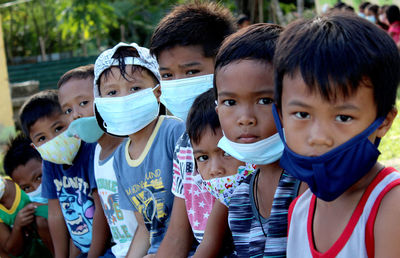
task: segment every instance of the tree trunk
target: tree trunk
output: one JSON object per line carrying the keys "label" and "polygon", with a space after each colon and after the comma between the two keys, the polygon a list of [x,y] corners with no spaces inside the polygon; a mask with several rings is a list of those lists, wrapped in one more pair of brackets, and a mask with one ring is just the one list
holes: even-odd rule
{"label": "tree trunk", "polygon": [[297,0],[297,8],[298,16],[300,19],[303,15],[304,7],[304,0]]}
{"label": "tree trunk", "polygon": [[259,23],[263,23],[264,21],[263,2],[265,0],[257,0],[258,2],[258,17]]}
{"label": "tree trunk", "polygon": [[271,7],[276,17],[277,21],[274,23],[277,23],[281,25],[285,25],[285,20],[283,14],[283,13],[280,7],[279,2],[278,0],[271,0]]}

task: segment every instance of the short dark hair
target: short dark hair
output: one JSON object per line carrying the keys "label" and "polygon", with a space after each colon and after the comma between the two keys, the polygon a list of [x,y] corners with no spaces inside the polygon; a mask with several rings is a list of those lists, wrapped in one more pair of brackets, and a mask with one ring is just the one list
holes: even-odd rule
{"label": "short dark hair", "polygon": [[217,129],[221,127],[218,116],[215,109],[216,105],[213,91],[214,90],[210,89],[203,93],[196,98],[189,112],[186,123],[187,132],[190,140],[196,144],[198,144],[201,140],[202,135],[207,128],[213,129],[214,134]]}
{"label": "short dark hair", "polygon": [[238,16],[237,21],[237,25],[241,25],[246,21],[250,21],[249,17],[247,15],[243,14],[242,14]]}
{"label": "short dark hair", "polygon": [[277,40],[283,29],[281,26],[275,24],[260,23],[254,24],[240,30],[226,38],[220,48],[217,55],[215,63],[214,80],[214,88],[215,94],[217,93],[216,78],[218,71],[223,67],[231,63],[241,60],[253,60],[268,64],[268,63],[272,64]]}
{"label": "short dark hair", "polygon": [[46,90],[40,92],[33,95],[27,100],[25,102],[22,106],[19,112],[19,120],[23,131],[26,136],[29,137],[30,128],[36,121],[44,117],[48,117],[56,113],[63,114],[58,100],[57,90]]}
{"label": "short dark hair", "polygon": [[400,21],[400,11],[398,6],[394,5],[390,5],[386,10],[386,16],[389,23],[390,24],[391,24],[397,21]]}
{"label": "short dark hair", "polygon": [[372,23],[362,18],[344,13],[336,13],[329,16],[317,17],[311,20],[298,20],[288,25],[278,41],[274,62],[275,72],[275,99],[277,106],[281,107],[282,82],[284,75],[294,76],[300,74],[311,92],[318,92],[327,100],[334,100],[337,94],[343,94],[344,98],[355,92],[363,82],[370,84],[373,88],[375,102],[377,106],[377,116],[385,116],[394,107],[400,71],[400,57],[395,43],[387,33]]}
{"label": "short dark hair", "polygon": [[90,65],[81,66],[68,71],[61,76],[57,84],[58,89],[64,84],[70,80],[73,79],[79,79],[84,80],[88,78],[94,78],[94,64],[88,64]]}
{"label": "short dark hair", "polygon": [[[118,67],[122,77],[128,81],[130,79],[126,77],[127,75],[125,60],[123,60],[127,57],[132,57],[139,58],[140,56],[137,50],[133,47],[128,46],[124,46],[118,48],[113,55],[112,58],[118,60]],[[157,79],[151,71],[146,68],[142,66],[136,65],[131,65],[131,71],[132,73],[138,70],[141,72],[145,71],[153,78],[154,82],[159,83],[158,79]],[[115,66],[110,66],[102,72],[100,76],[96,83],[98,88],[99,94],[100,92],[100,79],[103,75],[106,80],[112,73],[112,72],[111,68]]]}
{"label": "short dark hair", "polygon": [[374,4],[369,6],[368,7],[368,11],[370,11],[375,15],[373,16],[378,16],[378,14],[379,6]]}
{"label": "short dark hair", "polygon": [[359,6],[359,9],[362,10],[364,10],[367,6],[371,4],[370,2],[363,2],[365,3],[361,3]]}
{"label": "short dark hair", "polygon": [[155,55],[157,59],[162,51],[178,46],[187,46],[200,45],[203,49],[203,55],[206,57],[214,57],[220,45],[224,38],[235,31],[235,24],[233,16],[228,9],[219,4],[211,2],[209,3],[202,3],[196,2],[177,6],[159,22],[152,36],[150,46],[150,52]]}
{"label": "short dark hair", "polygon": [[22,134],[19,134],[14,138],[9,141],[5,155],[3,161],[3,166],[5,173],[12,178],[12,174],[17,167],[21,165],[25,165],[25,164],[32,159],[35,159],[41,162],[42,159],[38,151],[31,146],[31,140],[27,137]]}

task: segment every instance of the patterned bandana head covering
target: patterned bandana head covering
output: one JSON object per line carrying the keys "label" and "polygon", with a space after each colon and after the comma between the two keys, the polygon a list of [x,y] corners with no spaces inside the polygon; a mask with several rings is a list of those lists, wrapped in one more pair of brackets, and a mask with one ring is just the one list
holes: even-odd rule
{"label": "patterned bandana head covering", "polygon": [[132,47],[136,49],[140,57],[125,57],[124,59],[125,65],[134,65],[141,66],[148,69],[160,82],[161,78],[159,71],[159,66],[155,57],[151,55],[149,49],[140,46],[135,43],[128,44],[121,42],[112,48],[106,50],[100,54],[95,63],[94,72],[94,97],[99,97],[100,96],[98,88],[99,79],[103,71],[113,66],[119,66],[119,60],[112,57],[120,47]]}

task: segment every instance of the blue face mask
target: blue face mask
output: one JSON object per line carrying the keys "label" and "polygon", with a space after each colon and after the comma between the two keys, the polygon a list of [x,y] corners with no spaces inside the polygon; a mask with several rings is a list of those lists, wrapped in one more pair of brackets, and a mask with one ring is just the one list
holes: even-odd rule
{"label": "blue face mask", "polygon": [[371,16],[373,15],[369,16],[366,16],[366,19],[371,22],[374,23],[376,23],[376,19],[375,16]]}
{"label": "blue face mask", "polygon": [[364,18],[365,18],[365,14],[361,12],[358,12],[358,16]]}
{"label": "blue face mask", "polygon": [[258,165],[263,165],[270,164],[280,159],[284,148],[284,146],[277,132],[276,134],[271,136],[267,138],[254,143],[245,144],[233,142],[229,140],[226,136],[223,136],[218,143],[218,147],[220,148],[230,155],[239,160],[245,162]]}
{"label": "blue face mask", "polygon": [[188,113],[196,97],[213,87],[213,74],[205,75],[182,79],[172,80],[161,80],[161,95],[160,100],[171,113],[175,116],[185,121],[186,121]]}
{"label": "blue face mask", "polygon": [[73,121],[69,126],[67,130],[67,132],[68,136],[72,137],[73,136],[77,136],[84,141],[88,143],[93,143],[98,141],[98,140],[104,133],[97,123],[96,119],[93,115],[92,117],[85,117],[79,118]]}
{"label": "blue face mask", "polygon": [[377,148],[379,141],[374,145],[368,138],[384,121],[383,116],[377,119],[364,131],[341,145],[318,157],[310,157],[300,155],[290,150],[285,141],[283,130],[275,105],[273,105],[273,115],[279,133],[284,142],[285,147],[280,162],[280,166],[298,179],[307,183],[311,191],[319,198],[325,201],[333,201],[369,172],[375,164],[380,154]]}

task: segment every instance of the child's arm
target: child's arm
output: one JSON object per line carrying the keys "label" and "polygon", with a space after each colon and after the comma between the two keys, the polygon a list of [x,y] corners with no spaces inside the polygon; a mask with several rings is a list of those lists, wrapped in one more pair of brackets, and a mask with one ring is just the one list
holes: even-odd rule
{"label": "child's arm", "polygon": [[32,223],[35,219],[34,214],[36,206],[31,203],[26,206],[18,212],[13,226],[11,232],[7,225],[3,223],[0,223],[0,242],[3,248],[7,253],[17,256],[21,254],[24,250],[24,227]]}
{"label": "child's arm", "polygon": [[156,257],[187,257],[193,242],[193,233],[187,215],[185,200],[176,196],[174,200],[172,212],[170,216],[170,222],[167,231],[159,248],[157,252]]}
{"label": "child's arm", "polygon": [[137,222],[138,223],[136,232],[132,241],[126,257],[133,258],[141,258],[145,256],[150,246],[150,236],[149,232],[146,227],[142,216],[139,212],[135,212],[134,211]]}
{"label": "child's arm", "polygon": [[104,254],[105,249],[107,246],[107,242],[109,239],[110,233],[107,221],[103,211],[99,195],[98,194],[97,189],[93,189],[92,195],[94,201],[95,209],[92,228],[92,240],[89,252],[87,257],[98,257]]}
{"label": "child's arm", "polygon": [[48,199],[48,220],[50,232],[54,248],[55,257],[68,257],[69,249],[69,235],[61,209],[60,204],[58,199]]}
{"label": "child's arm", "polygon": [[205,232],[201,243],[197,249],[195,255],[193,256],[194,258],[198,257],[202,258],[207,257],[216,257],[219,253],[222,246],[225,235],[228,228],[228,208],[216,199],[212,211],[208,219]]}
{"label": "child's arm", "polygon": [[[400,186],[396,186],[386,194],[381,203],[376,217],[373,235],[374,233],[375,247],[375,257],[400,257],[400,247],[399,243],[400,235],[400,225],[399,221],[400,215]],[[366,244],[369,245],[368,241]]]}

